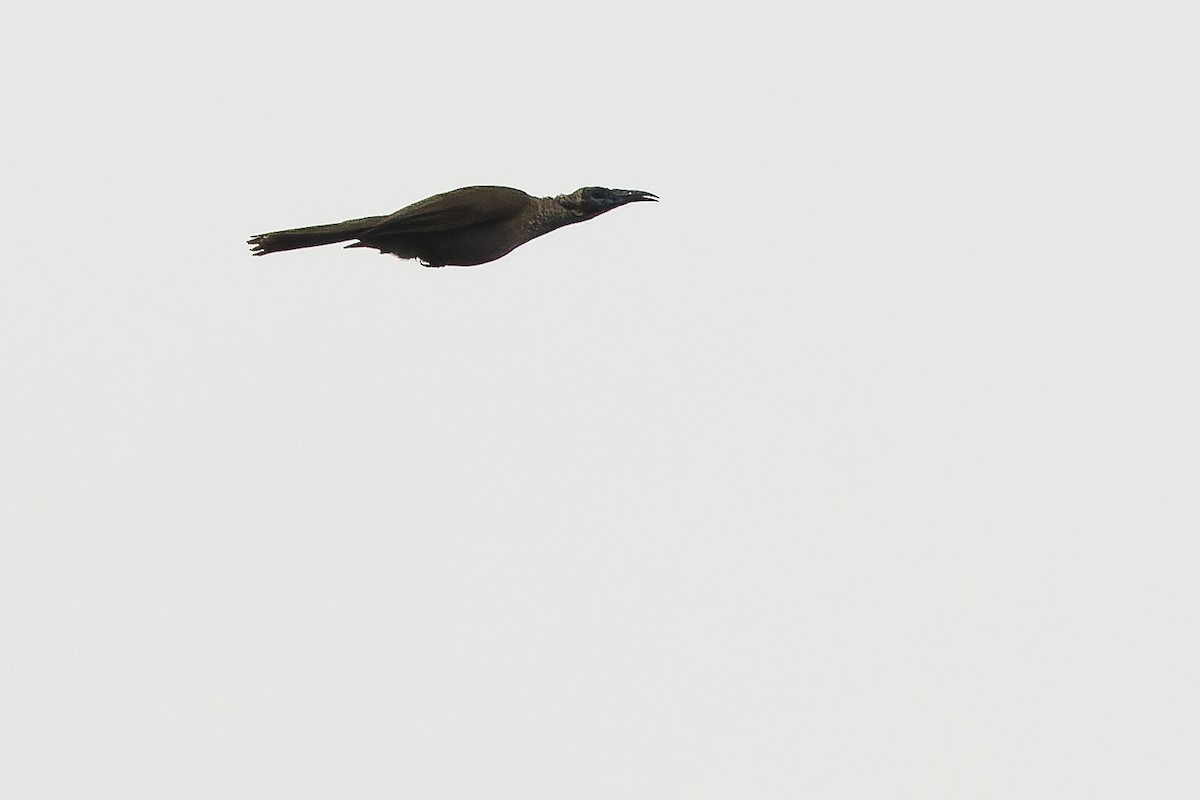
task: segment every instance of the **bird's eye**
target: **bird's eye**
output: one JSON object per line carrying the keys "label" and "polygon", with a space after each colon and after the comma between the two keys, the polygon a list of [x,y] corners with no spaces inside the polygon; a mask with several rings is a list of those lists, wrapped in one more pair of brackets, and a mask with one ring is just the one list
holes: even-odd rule
{"label": "bird's eye", "polygon": [[596,187],[590,187],[585,189],[583,194],[586,199],[593,200],[601,199],[606,194],[604,189]]}

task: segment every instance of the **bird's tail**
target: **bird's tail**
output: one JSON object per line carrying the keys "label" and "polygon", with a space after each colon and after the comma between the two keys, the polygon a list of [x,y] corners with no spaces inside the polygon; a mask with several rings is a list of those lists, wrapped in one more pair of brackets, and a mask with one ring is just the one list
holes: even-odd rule
{"label": "bird's tail", "polygon": [[249,239],[247,243],[251,245],[253,255],[259,256],[275,252],[311,247],[357,239],[360,235],[384,220],[385,216],[376,216],[331,224],[284,230],[256,235]]}

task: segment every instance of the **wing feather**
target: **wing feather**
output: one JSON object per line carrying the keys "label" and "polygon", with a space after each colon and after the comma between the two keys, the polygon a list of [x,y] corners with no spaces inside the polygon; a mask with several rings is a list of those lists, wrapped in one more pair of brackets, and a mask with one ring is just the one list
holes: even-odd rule
{"label": "wing feather", "polygon": [[433,196],[406,207],[386,217],[376,225],[363,233],[363,237],[442,232],[486,223],[518,215],[532,198],[523,191],[506,187],[468,187]]}

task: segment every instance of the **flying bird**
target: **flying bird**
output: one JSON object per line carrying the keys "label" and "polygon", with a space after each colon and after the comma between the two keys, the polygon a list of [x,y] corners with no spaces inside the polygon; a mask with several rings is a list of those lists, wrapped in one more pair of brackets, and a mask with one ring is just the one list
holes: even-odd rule
{"label": "flying bird", "polygon": [[349,241],[348,248],[367,247],[408,259],[418,259],[425,267],[472,266],[494,261],[524,243],[563,226],[588,220],[627,203],[658,200],[657,196],[646,191],[585,187],[569,194],[536,198],[518,189],[496,186],[473,186],[434,195],[388,215],[360,218],[332,224],[284,230],[256,235],[247,241],[256,257],[275,252]]}

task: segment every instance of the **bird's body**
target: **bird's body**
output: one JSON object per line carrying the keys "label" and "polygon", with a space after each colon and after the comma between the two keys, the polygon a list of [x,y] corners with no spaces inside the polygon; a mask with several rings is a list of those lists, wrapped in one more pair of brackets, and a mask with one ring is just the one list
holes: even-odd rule
{"label": "bird's body", "polygon": [[255,255],[353,240],[347,247],[368,247],[403,258],[418,258],[425,266],[472,266],[496,260],[522,244],[562,226],[583,221],[630,202],[658,200],[655,195],[643,191],[586,187],[568,195],[538,198],[514,188],[475,185],[426,198],[389,215],[361,218],[334,224],[285,230],[257,235],[249,240]]}

